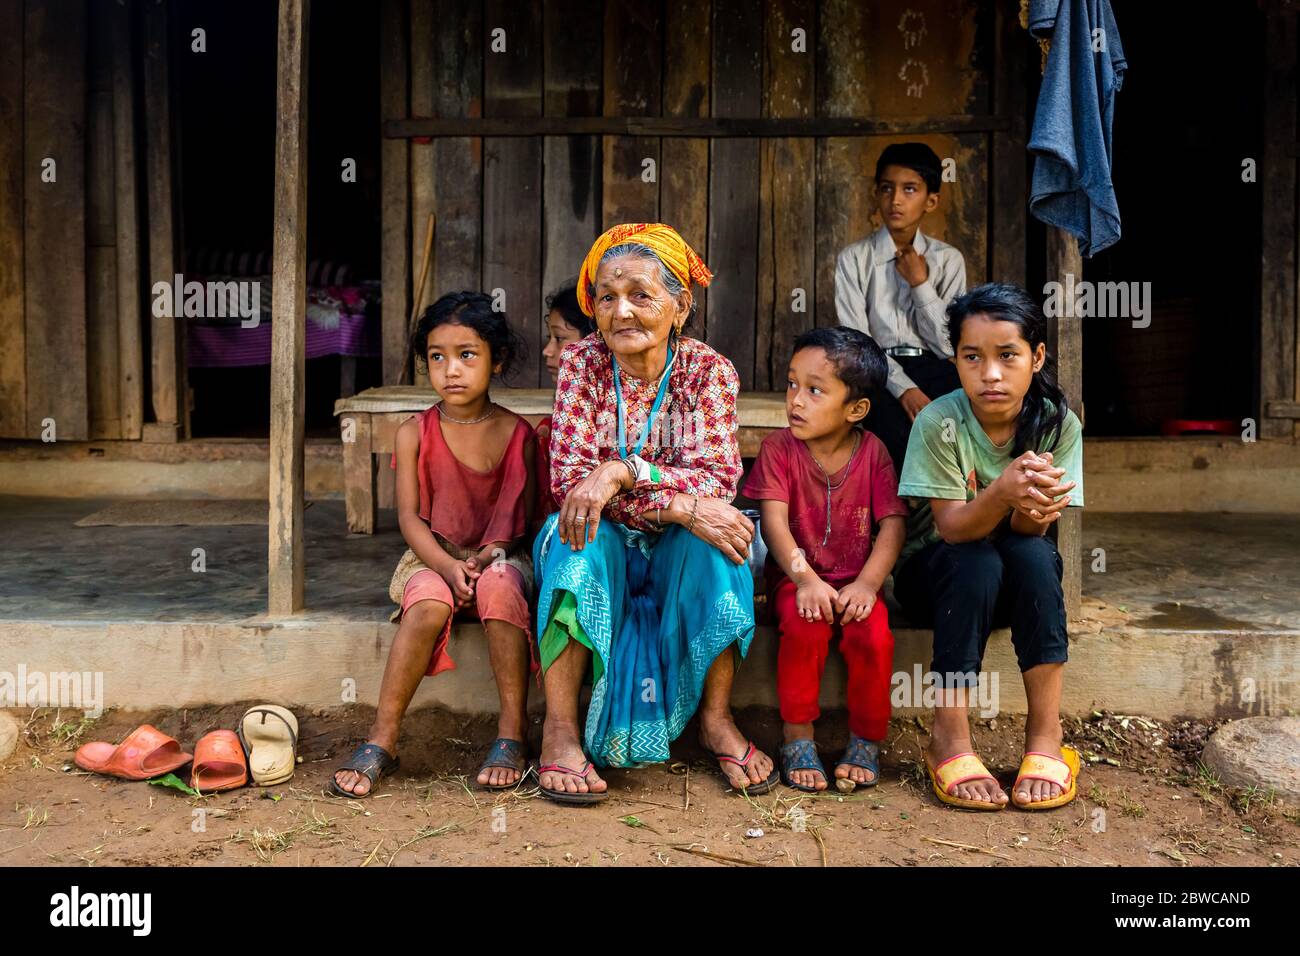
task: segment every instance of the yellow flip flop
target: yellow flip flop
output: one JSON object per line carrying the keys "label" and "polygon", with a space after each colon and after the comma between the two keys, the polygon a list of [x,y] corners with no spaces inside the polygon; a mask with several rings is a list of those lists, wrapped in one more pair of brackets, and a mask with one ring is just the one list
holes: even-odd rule
{"label": "yellow flip flop", "polygon": [[945,804],[963,809],[985,812],[1001,810],[1008,804],[971,800],[953,795],[951,791],[958,785],[979,779],[989,779],[997,783],[996,779],[987,769],[977,755],[971,751],[948,758],[935,766],[931,766],[929,754],[925,753],[926,768],[936,797]]}
{"label": "yellow flip flop", "polygon": [[248,756],[249,771],[254,784],[258,786],[278,785],[293,777],[296,766],[296,751],[298,740],[298,723],[296,718],[287,708],[270,704],[262,704],[249,709],[241,719],[238,734]]}
{"label": "yellow flip flop", "polygon": [[[1039,752],[1027,752],[1023,757],[1013,789],[1011,801],[1019,810],[1034,811],[1052,809],[1069,803],[1077,796],[1077,785],[1080,768],[1080,758],[1076,749],[1064,744],[1061,748],[1063,759]],[[1021,781],[1026,779],[1036,779],[1053,783],[1062,788],[1062,793],[1055,798],[1023,804],[1015,801],[1014,796]]]}

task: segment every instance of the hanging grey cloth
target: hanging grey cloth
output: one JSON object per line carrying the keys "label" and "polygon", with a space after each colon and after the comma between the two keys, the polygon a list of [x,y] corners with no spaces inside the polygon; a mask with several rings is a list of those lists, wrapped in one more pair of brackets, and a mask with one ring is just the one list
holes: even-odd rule
{"label": "hanging grey cloth", "polygon": [[1082,256],[1091,256],[1120,238],[1120,215],[1112,180],[1112,124],[1115,96],[1121,87],[1127,65],[1109,0],[1030,0],[1029,29],[1033,36],[1052,40],[1027,149],[1035,156],[1029,211],[1044,222],[1077,235]]}

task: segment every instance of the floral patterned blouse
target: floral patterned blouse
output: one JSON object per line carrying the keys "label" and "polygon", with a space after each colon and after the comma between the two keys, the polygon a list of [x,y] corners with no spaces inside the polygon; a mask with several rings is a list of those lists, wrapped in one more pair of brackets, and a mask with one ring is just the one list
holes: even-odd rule
{"label": "floral patterned blouse", "polygon": [[[639,456],[659,467],[659,482],[640,481],[633,489],[619,492],[604,506],[603,517],[640,530],[655,530],[655,508],[667,508],[676,493],[733,500],[743,469],[737,436],[739,380],[731,361],[699,340],[678,335],[663,404]],[[603,462],[618,458],[617,411],[613,377],[612,354],[597,332],[563,349],[551,433],[551,487],[556,500],[562,502],[571,489]],[[629,454],[641,433],[661,382],[641,380],[620,369]]]}

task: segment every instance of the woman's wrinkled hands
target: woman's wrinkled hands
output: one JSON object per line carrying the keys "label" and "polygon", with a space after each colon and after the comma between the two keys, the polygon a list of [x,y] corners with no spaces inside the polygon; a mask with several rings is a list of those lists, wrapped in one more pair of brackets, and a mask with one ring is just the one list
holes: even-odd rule
{"label": "woman's wrinkled hands", "polygon": [[595,539],[603,508],[611,499],[625,488],[625,482],[630,483],[630,473],[622,462],[616,460],[601,464],[570,490],[561,507],[557,524],[558,533],[561,541],[580,551],[585,545]]}
{"label": "woman's wrinkled hands", "polygon": [[737,564],[746,564],[755,529],[752,522],[741,511],[722,499],[712,498],[699,498],[695,510],[694,525],[688,517],[684,524],[689,526],[693,534],[719,549],[725,557]]}

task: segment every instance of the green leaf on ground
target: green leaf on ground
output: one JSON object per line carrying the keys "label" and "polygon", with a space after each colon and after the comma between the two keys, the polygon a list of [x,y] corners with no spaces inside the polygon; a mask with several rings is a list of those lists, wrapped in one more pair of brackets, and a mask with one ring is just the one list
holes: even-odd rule
{"label": "green leaf on ground", "polygon": [[191,796],[202,796],[199,792],[188,785],[174,773],[169,773],[165,775],[146,781],[150,784],[173,788],[181,791]]}

